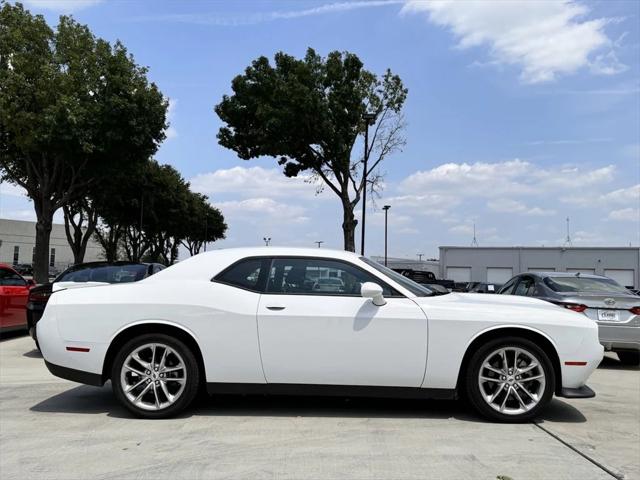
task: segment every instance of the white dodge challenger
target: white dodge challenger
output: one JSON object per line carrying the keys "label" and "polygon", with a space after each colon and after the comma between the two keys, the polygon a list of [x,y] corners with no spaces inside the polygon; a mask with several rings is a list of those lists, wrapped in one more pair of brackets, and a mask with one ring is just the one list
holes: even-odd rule
{"label": "white dodge challenger", "polygon": [[526,421],[536,416],[554,395],[571,398],[591,397],[596,394],[584,384],[604,356],[596,323],[582,315],[537,299],[512,296],[452,293],[436,296],[428,289],[368,259],[349,252],[312,249],[267,247],[221,250],[199,254],[137,283],[64,290],[53,293],[36,331],[47,367],[56,376],[100,387],[110,378],[116,398],[136,415],[149,418],[169,417],[188,407],[201,387],[215,393],[248,393],[387,396],[422,398],[453,398],[464,395],[480,414],[498,421]]}

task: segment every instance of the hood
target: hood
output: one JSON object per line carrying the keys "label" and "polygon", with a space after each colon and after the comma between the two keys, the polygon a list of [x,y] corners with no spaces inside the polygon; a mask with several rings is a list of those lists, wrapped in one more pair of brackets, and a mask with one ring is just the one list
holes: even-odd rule
{"label": "hood", "polygon": [[558,306],[543,300],[535,298],[513,295],[470,293],[463,293],[453,292],[447,295],[428,297],[418,297],[413,299],[420,305],[432,305],[437,298],[438,303],[450,303],[460,305],[471,306],[475,305],[482,308],[489,309],[494,306],[514,307],[533,308],[556,311],[558,310]]}

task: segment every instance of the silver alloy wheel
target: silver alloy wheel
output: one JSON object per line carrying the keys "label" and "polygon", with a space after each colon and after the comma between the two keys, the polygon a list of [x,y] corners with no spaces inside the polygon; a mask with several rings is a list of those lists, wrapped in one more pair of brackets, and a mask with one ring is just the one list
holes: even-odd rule
{"label": "silver alloy wheel", "polygon": [[145,410],[157,411],[166,408],[176,402],[184,390],[187,378],[187,372],[184,360],[176,350],[163,343],[150,343],[138,347],[126,357],[120,373],[121,387],[127,399],[135,406]]}
{"label": "silver alloy wheel", "polygon": [[494,351],[484,358],[479,371],[478,384],[483,398],[491,408],[503,414],[510,415],[518,415],[529,411],[539,403],[545,391],[545,374],[540,360],[532,353],[520,347],[503,347]]}

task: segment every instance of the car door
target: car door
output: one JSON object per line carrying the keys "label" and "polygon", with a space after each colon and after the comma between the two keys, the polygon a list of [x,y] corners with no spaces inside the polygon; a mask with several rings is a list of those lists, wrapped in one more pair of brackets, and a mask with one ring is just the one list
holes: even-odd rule
{"label": "car door", "polygon": [[[427,320],[423,311],[410,299],[404,297],[369,273],[350,263],[333,259],[288,257],[272,259],[265,293],[261,295],[258,308],[258,328],[261,357],[267,383],[335,385],[353,385],[419,387],[422,383],[425,370],[427,350]],[[387,303],[376,307],[371,300],[360,296],[360,285],[368,280],[382,285]],[[319,280],[328,278],[335,279],[331,282]]]}
{"label": "car door", "polygon": [[22,325],[26,325],[26,305],[28,297],[29,288],[27,283],[18,273],[6,268],[0,268],[0,327],[5,328],[14,327]]}

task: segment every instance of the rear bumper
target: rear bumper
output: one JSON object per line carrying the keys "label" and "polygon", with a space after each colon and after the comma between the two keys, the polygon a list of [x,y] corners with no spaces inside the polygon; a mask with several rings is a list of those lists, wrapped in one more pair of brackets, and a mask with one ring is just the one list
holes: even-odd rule
{"label": "rear bumper", "polygon": [[589,387],[585,385],[577,388],[562,388],[556,396],[566,398],[592,398],[596,396],[596,393]]}
{"label": "rear bumper", "polygon": [[600,343],[605,347],[605,350],[640,350],[640,327],[636,326],[628,326],[604,324],[598,323]]}
{"label": "rear bumper", "polygon": [[101,375],[74,369],[53,364],[45,360],[45,364],[49,371],[54,375],[61,378],[75,382],[95,386],[102,386],[104,382]]}

